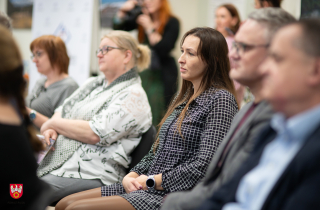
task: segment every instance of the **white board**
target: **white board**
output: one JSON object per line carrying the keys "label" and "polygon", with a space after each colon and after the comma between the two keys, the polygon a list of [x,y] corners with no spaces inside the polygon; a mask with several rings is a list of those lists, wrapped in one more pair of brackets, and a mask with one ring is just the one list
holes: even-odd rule
{"label": "white board", "polygon": [[[32,38],[34,39],[40,36],[51,34],[60,36],[65,42],[70,59],[69,70],[69,75],[80,85],[90,76],[90,61],[91,43],[92,29],[93,7],[94,1],[90,0],[44,0],[34,0],[32,31]],[[29,94],[36,82],[40,77],[40,76],[34,63],[30,60],[30,73]]]}

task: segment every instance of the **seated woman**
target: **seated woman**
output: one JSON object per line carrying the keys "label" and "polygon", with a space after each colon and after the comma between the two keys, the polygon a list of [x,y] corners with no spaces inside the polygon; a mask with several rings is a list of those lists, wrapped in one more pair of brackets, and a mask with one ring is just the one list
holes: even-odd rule
{"label": "seated woman", "polygon": [[[226,39],[229,51],[231,51],[232,45],[234,41],[234,36],[237,32],[240,26],[241,21],[237,8],[232,4],[223,4],[218,7],[215,12],[215,20],[216,30],[218,30],[225,38]],[[237,82],[238,81],[233,80],[237,95],[237,100],[241,106],[243,104],[250,101],[243,102],[244,99],[245,87]],[[231,69],[234,68],[234,62],[229,58],[231,66]]]}
{"label": "seated woman", "polygon": [[38,171],[38,175],[55,189],[54,201],[73,193],[115,183],[121,181],[130,162],[130,154],[140,141],[142,134],[150,128],[152,122],[151,111],[146,94],[141,85],[141,80],[137,71],[144,69],[150,64],[150,49],[146,46],[140,45],[128,32],[114,31],[101,39],[100,47],[96,54],[99,59],[99,68],[103,75],[91,78],[68,98],[64,102],[56,111],[52,118],[45,122],[41,128],[41,132],[45,135],[47,143],[49,137],[56,139],[55,150],[49,153],[40,164]]}
{"label": "seated woman", "polygon": [[[46,198],[48,198],[46,191],[49,189],[49,186],[43,182],[36,176],[37,164],[34,155],[35,152],[39,152],[42,148],[42,144],[37,137],[33,126],[29,118],[25,107],[24,94],[26,83],[23,78],[23,71],[22,58],[10,31],[2,26],[0,26],[0,92],[0,138],[1,144],[0,155],[0,159],[3,160],[1,168],[2,172],[0,186],[0,209],[17,209],[36,210],[45,209],[49,202]],[[43,193],[46,193],[46,197],[38,200]]]}
{"label": "seated woman", "polygon": [[35,64],[39,73],[45,76],[45,77],[39,79],[33,88],[31,94],[28,95],[26,99],[27,108],[30,118],[39,129],[43,123],[54,114],[54,110],[62,104],[64,100],[68,97],[78,88],[78,84],[68,75],[69,58],[67,54],[67,50],[65,44],[59,37],[51,35],[45,35],[37,38],[30,45],[30,49],[33,54],[32,56],[32,60]]}
{"label": "seated woman", "polygon": [[71,195],[61,200],[56,206],[56,210],[94,209],[140,209],[152,210],[160,208],[163,197],[168,193],[178,191],[188,190],[195,186],[200,179],[204,177],[207,167],[221,142],[228,130],[232,120],[238,110],[233,83],[230,79],[228,74],[230,67],[228,56],[228,47],[224,37],[221,33],[211,28],[194,28],[186,33],[182,39],[181,44],[180,71],[182,79],[182,86],[177,96],[171,104],[165,116],[161,122],[157,140],[147,155],[122,180],[122,184],[118,183]]}

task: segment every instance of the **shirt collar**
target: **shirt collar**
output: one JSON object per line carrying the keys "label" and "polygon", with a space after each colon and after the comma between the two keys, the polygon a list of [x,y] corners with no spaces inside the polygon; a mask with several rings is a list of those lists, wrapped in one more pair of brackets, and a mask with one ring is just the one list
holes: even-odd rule
{"label": "shirt collar", "polygon": [[137,70],[135,66],[134,68],[133,68],[121,75],[112,82],[109,85],[105,78],[104,79],[103,83],[102,84],[105,89],[109,89],[114,86],[118,84],[129,80],[139,76],[137,72]]}
{"label": "shirt collar", "polygon": [[285,134],[289,134],[292,140],[293,139],[298,140],[302,140],[306,139],[308,135],[309,135],[319,126],[320,120],[320,104],[316,107],[296,115],[290,118],[286,119],[286,117],[281,113],[275,113],[271,120],[271,127],[276,131],[278,135]]}

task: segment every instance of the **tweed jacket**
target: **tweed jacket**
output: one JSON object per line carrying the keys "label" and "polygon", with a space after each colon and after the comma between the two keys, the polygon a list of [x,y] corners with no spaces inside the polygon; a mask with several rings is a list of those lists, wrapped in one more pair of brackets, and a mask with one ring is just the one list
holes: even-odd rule
{"label": "tweed jacket", "polygon": [[[219,147],[210,164],[206,173],[206,175],[200,183],[190,191],[172,193],[167,196],[161,209],[169,210],[194,209],[199,207],[205,199],[206,199],[224,183],[228,181],[235,173],[241,165],[248,157],[252,150],[254,141],[257,137],[262,128],[268,124],[272,116],[273,112],[270,106],[264,100],[257,105],[253,111],[243,123],[241,127],[237,130],[238,125],[241,121],[243,117],[252,106],[253,102],[246,104],[235,117],[227,134],[223,141]],[[224,151],[231,137],[235,138],[231,142],[228,152],[224,155]],[[218,162],[222,159],[222,166],[218,168]],[[237,131],[235,136],[233,136],[236,129]]]}
{"label": "tweed jacket", "polygon": [[116,184],[102,187],[102,196],[119,195],[127,200],[137,209],[147,209],[145,210],[159,209],[163,198],[167,193],[179,191],[188,190],[194,187],[200,179],[204,177],[207,168],[219,145],[225,136],[238,109],[236,101],[233,95],[229,92],[225,90],[218,90],[213,87],[205,91],[190,104],[187,114],[182,123],[181,130],[182,138],[177,131],[177,120],[179,115],[187,102],[180,104],[167,119],[161,128],[159,135],[160,142],[155,153],[151,150],[131,171],[141,174],[150,175],[162,174],[162,186],[165,191],[151,190],[147,191],[141,190],[136,191],[126,194],[122,184]]}

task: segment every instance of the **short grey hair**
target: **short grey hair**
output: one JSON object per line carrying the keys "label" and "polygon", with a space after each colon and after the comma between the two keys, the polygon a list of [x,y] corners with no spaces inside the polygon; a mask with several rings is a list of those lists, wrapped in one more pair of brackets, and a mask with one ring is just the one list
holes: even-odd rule
{"label": "short grey hair", "polygon": [[7,14],[1,11],[0,12],[0,24],[2,25],[11,31],[12,29],[11,19],[9,18]]}
{"label": "short grey hair", "polygon": [[291,26],[295,26],[295,25],[301,28],[301,34],[295,39],[293,44],[298,48],[308,55],[314,57],[320,57],[320,20],[315,18],[307,18],[299,21],[293,24],[288,25]]}
{"label": "short grey hair", "polygon": [[267,32],[266,37],[267,41],[270,43],[273,37],[277,30],[286,25],[298,21],[293,16],[284,10],[280,8],[261,8],[263,9],[258,9],[253,12],[249,14],[248,18],[257,22],[265,27]]}

